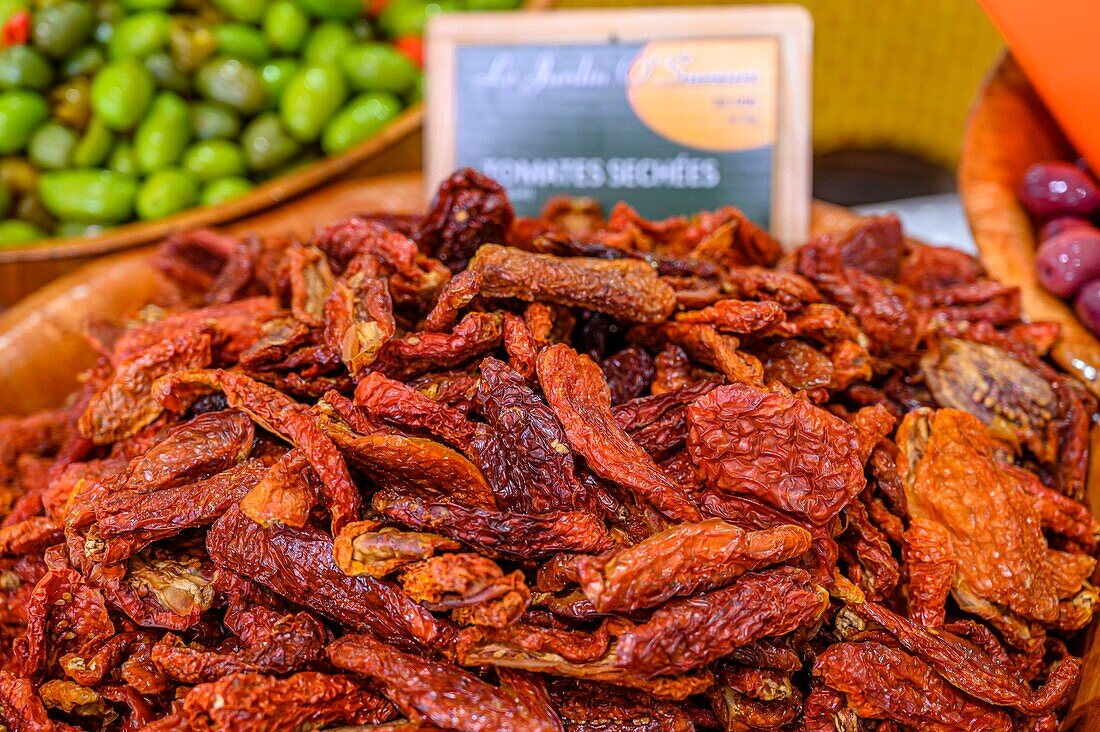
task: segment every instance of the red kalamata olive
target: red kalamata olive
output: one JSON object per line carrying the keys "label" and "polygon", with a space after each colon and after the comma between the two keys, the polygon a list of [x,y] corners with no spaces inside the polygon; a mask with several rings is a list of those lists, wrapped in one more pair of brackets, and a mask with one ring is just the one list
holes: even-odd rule
{"label": "red kalamata olive", "polygon": [[1026,171],[1021,189],[1021,202],[1035,216],[1042,219],[1063,215],[1090,217],[1100,208],[1100,188],[1090,176],[1071,163],[1058,161],[1052,161],[1034,164]]}
{"label": "red kalamata olive", "polygon": [[1039,244],[1063,232],[1072,228],[1083,227],[1092,227],[1090,222],[1082,218],[1075,216],[1057,216],[1044,223],[1039,232],[1038,237]]}
{"label": "red kalamata olive", "polygon": [[1085,283],[1100,277],[1100,232],[1093,228],[1078,227],[1063,232],[1047,240],[1039,247],[1036,257],[1037,276],[1041,284],[1054,295],[1065,298],[1072,297]]}
{"label": "red kalamata olive", "polygon": [[1100,280],[1094,280],[1085,284],[1078,293],[1075,302],[1075,309],[1080,320],[1095,334],[1100,335]]}

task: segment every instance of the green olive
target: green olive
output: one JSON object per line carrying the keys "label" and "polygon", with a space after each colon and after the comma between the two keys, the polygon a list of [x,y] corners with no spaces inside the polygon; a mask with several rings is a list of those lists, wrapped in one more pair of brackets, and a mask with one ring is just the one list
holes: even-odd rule
{"label": "green olive", "polygon": [[31,137],[28,143],[28,159],[39,168],[46,170],[56,170],[68,167],[72,161],[72,153],[78,141],[77,133],[65,125],[51,121],[40,126]]}
{"label": "green olive", "polygon": [[128,220],[132,213],[138,184],[134,178],[106,170],[92,169],[72,169],[47,172],[40,176],[38,190],[42,201],[48,211],[62,221],[113,224]]}
{"label": "green olive", "polygon": [[144,62],[159,89],[167,89],[182,94],[189,94],[191,90],[191,84],[190,77],[177,66],[169,53],[159,52],[146,57]]}
{"label": "green olive", "polygon": [[6,23],[14,13],[28,8],[29,4],[29,0],[0,0],[0,24]]}
{"label": "green olive", "polygon": [[190,110],[186,102],[175,93],[166,91],[159,94],[154,100],[147,115],[136,130],[133,139],[133,146],[139,169],[145,174],[176,163],[190,140],[191,129]]}
{"label": "green olive", "polygon": [[298,4],[309,14],[319,18],[346,20],[354,19],[363,13],[363,3],[359,0],[297,0]]}
{"label": "green olive", "polygon": [[135,126],[145,113],[152,99],[154,88],[154,82],[151,74],[140,61],[132,58],[109,63],[95,75],[91,88],[91,106],[95,113],[109,128],[117,130],[128,130]]}
{"label": "green olive", "polygon": [[255,24],[261,20],[266,6],[266,0],[211,0],[212,4],[234,19]]}
{"label": "green olive", "polygon": [[53,230],[57,222],[53,215],[46,209],[37,191],[32,191],[23,195],[16,204],[14,211],[15,217],[36,225],[47,231]]}
{"label": "green olive", "polygon": [[128,17],[119,24],[108,44],[108,52],[111,59],[134,58],[144,58],[166,48],[169,40],[170,16],[166,13],[159,11],[147,11]]}
{"label": "green olive", "polygon": [[60,237],[92,237],[97,236],[103,233],[105,229],[103,225],[97,224],[89,224],[78,222],[62,222],[56,227],[55,234]]}
{"label": "green olive", "polygon": [[299,142],[309,142],[318,139],[325,124],[343,104],[347,96],[346,86],[342,74],[334,64],[309,66],[298,70],[286,85],[279,103],[280,117],[286,130]]}
{"label": "green olive", "polygon": [[91,33],[94,25],[94,17],[88,3],[71,0],[65,0],[42,8],[34,13],[32,25],[32,36],[34,43],[42,52],[51,57],[60,59],[72,53],[84,43]]}
{"label": "green olive", "polygon": [[111,153],[107,163],[108,169],[119,174],[131,177],[136,177],[139,171],[137,159],[130,142],[126,140],[121,140],[114,148]]}
{"label": "green olive", "polygon": [[190,16],[177,16],[172,18],[169,31],[169,41],[170,55],[180,73],[191,73],[212,57],[217,51],[218,42],[209,26]]}
{"label": "green olive", "polygon": [[292,0],[275,0],[267,8],[263,18],[262,26],[264,35],[271,47],[280,52],[289,53],[297,51],[302,45],[310,29],[310,19],[297,3]]}
{"label": "green olive", "polygon": [[261,172],[269,171],[292,159],[298,152],[301,146],[283,129],[278,113],[268,112],[258,116],[246,126],[241,136],[241,145],[250,170]]}
{"label": "green olive", "polygon": [[196,143],[186,150],[182,158],[182,167],[192,174],[202,184],[216,179],[231,176],[242,176],[246,171],[246,164],[243,152],[239,146],[227,140],[215,139]]}
{"label": "green olive", "polygon": [[22,157],[11,156],[0,159],[0,183],[15,195],[20,196],[37,189],[39,173],[35,167]]}
{"label": "green olive", "polygon": [[407,36],[422,36],[428,18],[440,13],[460,10],[461,6],[458,0],[392,0],[378,17],[378,25],[390,38],[401,38]]}
{"label": "green olive", "polygon": [[420,74],[419,69],[409,58],[395,49],[391,44],[378,42],[369,42],[354,45],[344,50],[340,56],[341,67],[354,88],[359,91],[387,91],[399,94],[410,89]]}
{"label": "green olive", "polygon": [[165,168],[152,174],[142,183],[135,200],[135,209],[139,218],[146,220],[162,218],[194,206],[198,200],[199,186],[194,177],[186,171],[176,168]]}
{"label": "green olive", "polygon": [[84,129],[91,115],[90,83],[86,77],[77,77],[51,89],[49,94],[52,116],[57,119],[77,129]]}
{"label": "green olive", "polygon": [[261,31],[253,26],[243,23],[225,23],[214,27],[213,33],[218,45],[219,52],[224,55],[240,57],[256,63],[261,63],[270,57],[271,51]]}
{"label": "green olive", "polygon": [[4,185],[0,185],[0,218],[6,215],[12,204],[12,195],[8,188]]}
{"label": "green olive", "polygon": [[237,58],[218,56],[204,64],[198,71],[195,80],[197,90],[207,99],[229,105],[244,114],[251,114],[263,108],[266,102],[266,93],[258,71],[249,61]]}
{"label": "green olive", "polygon": [[321,141],[322,150],[327,154],[339,153],[376,134],[402,110],[401,100],[389,92],[366,92],[353,98],[348,105],[332,118],[325,127]]}
{"label": "green olive", "polygon": [[270,60],[260,68],[260,76],[266,91],[269,109],[277,107],[287,84],[300,67],[297,59],[286,57]]}
{"label": "green olive", "polygon": [[247,194],[252,189],[252,183],[244,177],[231,176],[213,180],[206,184],[200,192],[200,204],[204,206],[218,205],[227,201],[235,199]]}
{"label": "green olive", "polygon": [[102,48],[96,45],[86,45],[65,59],[61,67],[61,73],[64,78],[71,78],[84,75],[91,75],[98,71],[106,62],[106,57]]}
{"label": "green olive", "polygon": [[173,7],[175,0],[120,0],[120,4],[127,10],[131,11],[154,10],[167,10]]}
{"label": "green olive", "polygon": [[46,100],[38,93],[22,90],[12,90],[0,93],[0,154],[10,154],[23,149],[30,137],[40,124],[47,118],[49,111]]}
{"label": "green olive", "polygon": [[367,41],[375,38],[375,34],[370,21],[366,18],[357,18],[351,22],[350,26],[358,42],[359,41]]}
{"label": "green olive", "polygon": [[404,95],[404,99],[407,105],[411,106],[419,103],[423,100],[424,86],[424,74],[419,74],[412,88]]}
{"label": "green olive", "polygon": [[0,220],[0,246],[8,246],[22,244],[45,238],[46,234],[41,228],[29,222],[16,219]]}
{"label": "green olive", "polygon": [[203,140],[216,138],[236,139],[241,129],[241,119],[237,112],[230,107],[214,102],[199,102],[192,105],[192,126],[193,134],[196,139]]}
{"label": "green olive", "polygon": [[95,24],[93,36],[96,41],[102,44],[108,43],[113,35],[115,28],[126,16],[126,10],[116,0],[104,0],[95,5]]}
{"label": "green olive", "polygon": [[74,148],[72,155],[72,164],[76,167],[97,167],[103,164],[111,153],[114,145],[114,135],[99,118],[92,118],[85,130],[83,135]]}
{"label": "green olive", "polygon": [[34,47],[27,45],[15,45],[0,51],[0,89],[21,88],[43,90],[49,87],[53,79],[53,70],[49,62]]}
{"label": "green olive", "polygon": [[316,26],[306,39],[302,54],[303,62],[310,65],[337,63],[339,57],[343,50],[357,42],[355,34],[346,24],[333,21],[324,21]]}

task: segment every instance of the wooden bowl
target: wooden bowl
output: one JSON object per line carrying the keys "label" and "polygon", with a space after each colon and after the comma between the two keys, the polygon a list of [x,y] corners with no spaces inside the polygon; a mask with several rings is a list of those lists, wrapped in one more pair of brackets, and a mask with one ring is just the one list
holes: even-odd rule
{"label": "wooden bowl", "polygon": [[[163,284],[150,264],[149,247],[114,255],[88,265],[53,282],[0,315],[0,414],[22,414],[59,405],[76,386],[77,373],[93,364],[95,353],[80,333],[88,319],[110,319],[127,315],[147,303]],[[283,234],[308,235],[315,225],[353,214],[383,211],[414,212],[424,209],[422,178],[417,174],[403,174],[374,179],[340,181],[257,215],[222,228],[231,233]]]}
{"label": "wooden bowl", "polygon": [[[221,226],[268,209],[331,181],[420,168],[422,139],[420,133],[424,118],[423,104],[416,104],[403,112],[378,134],[340,154],[330,156],[280,177],[258,185],[245,196],[216,206],[193,208],[166,218],[148,222],[134,222],[115,227],[96,237],[51,238],[10,249],[0,249],[0,308],[11,305],[61,275],[70,272],[99,257],[162,239],[171,232],[206,226]],[[524,0],[522,10],[544,10],[553,6],[555,0]]]}
{"label": "wooden bowl", "polygon": [[1045,160],[1071,159],[1074,151],[1011,55],[1001,58],[977,93],[965,131],[958,181],[960,195],[982,260],[992,277],[1021,289],[1023,311],[1032,321],[1053,321],[1062,324],[1062,338],[1051,354],[1065,370],[1078,376],[1094,394],[1100,395],[1100,341],[1078,321],[1070,305],[1047,292],[1037,281],[1035,266],[1035,230],[1016,196],[1024,173],[1031,164]]}
{"label": "wooden bowl", "polygon": [[[80,335],[81,325],[89,318],[118,318],[145,304],[162,285],[149,260],[149,247],[107,258],[59,279],[0,316],[0,391],[0,415],[23,414],[60,405],[76,386],[76,374],[93,363],[95,354]],[[422,179],[416,173],[362,181],[338,182],[283,206],[224,228],[229,232],[282,233],[308,234],[315,225],[357,212],[384,211],[409,214],[424,209]],[[1099,620],[1087,632],[1083,680],[1075,702],[1062,728],[1063,732],[1094,732],[1100,728],[1100,644],[1093,643]],[[826,204],[814,203],[811,229],[814,236],[849,228],[861,218],[847,209]],[[1100,515],[1100,426],[1092,431],[1088,496],[1094,512]]]}

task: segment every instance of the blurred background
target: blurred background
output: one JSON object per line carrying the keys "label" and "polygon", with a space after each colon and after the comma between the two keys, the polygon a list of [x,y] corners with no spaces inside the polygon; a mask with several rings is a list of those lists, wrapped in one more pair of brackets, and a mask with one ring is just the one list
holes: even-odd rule
{"label": "blurred background", "polygon": [[[978,3],[966,0],[806,0],[798,3],[812,12],[815,24],[814,99],[814,192],[816,198],[846,205],[871,203],[953,191],[964,122],[974,92],[1005,44]],[[558,8],[656,6],[670,3],[644,0],[560,0]],[[731,3],[685,2],[673,4],[698,5]],[[768,4],[757,0],[735,4]]]}
{"label": "blurred background", "polygon": [[[815,198],[834,203],[855,206],[953,192],[964,126],[974,93],[1005,46],[1002,38],[978,3],[965,0],[804,0],[798,3],[812,12],[815,24],[813,125]],[[555,8],[633,7],[679,5],[790,4],[789,0],[754,0],[719,2],[688,0],[676,3],[659,0],[557,0]],[[397,169],[418,158],[418,140],[411,140],[376,163],[377,173]]]}
{"label": "blurred background", "polygon": [[[967,0],[804,0],[798,3],[812,12],[815,24],[813,134],[815,155],[814,190],[815,197],[848,206],[952,191],[965,119],[975,90],[1005,43],[977,2]],[[555,5],[563,8],[665,5],[670,3],[633,0],[562,0]],[[698,5],[731,3],[683,2]],[[758,0],[736,4],[765,4]]]}

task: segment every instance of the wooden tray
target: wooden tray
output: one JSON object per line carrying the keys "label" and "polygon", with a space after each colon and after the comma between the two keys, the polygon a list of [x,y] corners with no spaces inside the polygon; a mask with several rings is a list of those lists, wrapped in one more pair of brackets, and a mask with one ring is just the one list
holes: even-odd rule
{"label": "wooden tray", "polygon": [[[88,265],[53,282],[0,315],[0,414],[21,414],[58,405],[76,386],[77,373],[94,363],[95,353],[79,333],[89,318],[116,318],[130,313],[145,304],[161,285],[149,262],[149,248],[118,254]],[[315,225],[352,214],[382,211],[415,212],[424,208],[422,180],[418,174],[403,174],[381,178],[338,182],[265,212],[222,228],[230,233],[289,234],[307,236]]]}
{"label": "wooden tray", "polygon": [[1063,369],[1078,376],[1094,394],[1100,396],[1100,342],[1077,319],[1071,307],[1042,288],[1035,275],[1035,235],[1030,220],[1016,197],[1025,170],[1036,161],[1071,158],[1073,150],[1012,57],[1007,55],[998,62],[978,92],[966,128],[958,176],[959,192],[985,267],[996,280],[1021,288],[1023,312],[1033,321],[1055,321],[1062,325],[1062,338],[1051,354]]}
{"label": "wooden tray", "polygon": [[[79,334],[81,327],[88,317],[109,318],[122,316],[143,305],[161,284],[149,263],[149,248],[112,256],[59,279],[0,316],[0,415],[21,414],[59,405],[76,386],[76,373],[90,365],[96,355]],[[336,183],[293,202],[224,228],[228,232],[283,233],[308,234],[315,225],[358,212],[384,211],[414,213],[424,207],[422,177],[414,173],[367,180]],[[1092,642],[1098,627],[1095,621],[1088,633],[1084,677],[1072,710],[1062,732],[1093,732],[1100,729],[1100,646]],[[816,202],[813,207],[811,228],[813,236],[850,228],[860,217],[847,209]],[[1093,430],[1088,496],[1094,512],[1100,516],[1100,426]]]}

